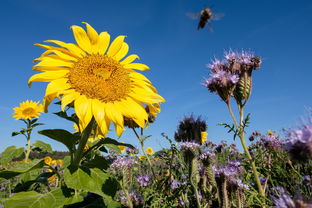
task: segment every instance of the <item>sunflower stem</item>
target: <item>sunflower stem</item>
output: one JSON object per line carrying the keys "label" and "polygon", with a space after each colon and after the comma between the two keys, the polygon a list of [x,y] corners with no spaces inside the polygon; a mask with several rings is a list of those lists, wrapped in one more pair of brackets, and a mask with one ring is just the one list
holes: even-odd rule
{"label": "sunflower stem", "polygon": [[87,143],[88,139],[90,135],[94,125],[95,125],[95,120],[96,119],[92,118],[88,125],[84,130],[82,133],[81,138],[80,142],[79,140],[78,148],[74,156],[73,165],[73,167],[78,168],[79,165],[81,161],[83,155],[83,151]]}
{"label": "sunflower stem", "polygon": [[25,162],[27,162],[28,161],[31,150],[31,143],[30,138],[32,130],[31,125],[31,120],[27,119],[27,136],[26,134],[27,142],[27,150],[25,154]]}

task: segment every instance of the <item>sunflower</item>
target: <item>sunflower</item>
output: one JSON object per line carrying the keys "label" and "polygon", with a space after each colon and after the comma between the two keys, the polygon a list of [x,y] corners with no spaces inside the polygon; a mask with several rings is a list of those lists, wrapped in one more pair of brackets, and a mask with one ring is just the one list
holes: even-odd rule
{"label": "sunflower", "polygon": [[79,119],[81,129],[84,130],[93,117],[94,117],[103,134],[107,134],[111,122],[115,125],[116,133],[120,137],[124,129],[124,119],[131,119],[137,123],[140,127],[144,128],[148,119],[148,114],[144,108],[147,107],[150,113],[158,114],[160,111],[159,103],[166,101],[158,94],[156,89],[148,79],[143,75],[133,69],[144,71],[150,69],[147,65],[140,63],[132,63],[138,58],[138,55],[132,54],[126,57],[129,49],[128,43],[124,42],[125,36],[119,36],[110,43],[110,35],[106,32],[97,33],[88,23],[84,23],[86,26],[86,31],[81,27],[75,25],[71,27],[75,39],[77,44],[70,43],[54,40],[47,40],[46,42],[55,44],[58,46],[52,46],[40,44],[35,44],[47,50],[40,57],[34,60],[37,64],[32,69],[38,71],[43,71],[43,73],[36,74],[31,77],[28,82],[29,86],[34,82],[50,82],[47,87],[44,99],[44,106],[45,112],[54,98],[58,97],[61,101],[61,107],[63,111],[66,105],[73,103],[75,111]]}
{"label": "sunflower", "polygon": [[204,144],[207,139],[208,133],[203,131],[201,133],[201,144]]}
{"label": "sunflower", "polygon": [[146,148],[146,150],[147,154],[152,155],[154,154],[154,150],[150,147]]}
{"label": "sunflower", "polygon": [[27,119],[38,118],[41,113],[43,112],[43,108],[42,104],[39,104],[39,102],[35,102],[27,100],[27,101],[20,103],[20,106],[18,107],[13,108],[14,111],[13,116],[16,120],[23,119]]}

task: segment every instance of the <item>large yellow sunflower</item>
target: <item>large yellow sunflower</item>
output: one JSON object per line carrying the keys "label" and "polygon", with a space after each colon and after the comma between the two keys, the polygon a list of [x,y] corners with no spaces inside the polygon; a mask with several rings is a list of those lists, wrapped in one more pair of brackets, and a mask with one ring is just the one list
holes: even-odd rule
{"label": "large yellow sunflower", "polygon": [[16,120],[23,119],[27,119],[38,118],[41,113],[43,112],[43,108],[42,104],[39,104],[39,102],[35,102],[27,100],[27,101],[20,103],[20,106],[18,107],[13,108],[14,111],[13,116]]}
{"label": "large yellow sunflower", "polygon": [[32,69],[38,71],[43,71],[43,73],[36,74],[31,77],[28,82],[29,86],[34,82],[38,81],[43,82],[50,82],[47,87],[44,99],[44,108],[46,112],[52,100],[57,97],[61,100],[61,109],[73,102],[75,111],[80,121],[81,130],[85,128],[93,117],[94,117],[103,134],[107,133],[111,122],[114,123],[117,135],[120,136],[124,129],[124,118],[131,119],[137,123],[140,127],[144,128],[148,117],[145,107],[148,107],[150,113],[156,114],[160,112],[159,102],[160,103],[165,101],[157,92],[150,81],[143,75],[134,70],[147,71],[149,67],[140,63],[132,63],[139,58],[135,53],[126,57],[129,49],[128,44],[124,42],[125,36],[119,36],[110,43],[110,35],[106,32],[97,33],[88,23],[84,23],[86,26],[86,31],[81,27],[73,25],[71,28],[77,44],[63,42],[55,40],[48,40],[44,42],[57,44],[59,46],[52,46],[40,44],[35,44],[47,50],[40,57],[34,60],[37,64]]}

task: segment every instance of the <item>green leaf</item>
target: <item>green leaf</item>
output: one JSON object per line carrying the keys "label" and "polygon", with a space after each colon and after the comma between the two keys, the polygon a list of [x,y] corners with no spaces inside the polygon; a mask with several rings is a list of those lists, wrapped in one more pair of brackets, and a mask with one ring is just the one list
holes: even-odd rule
{"label": "green leaf", "polygon": [[[97,168],[88,169],[86,168],[83,169],[79,168],[76,171],[72,172],[69,168],[65,169],[64,178],[66,185],[70,188],[72,188],[78,190],[82,190],[90,192],[95,193],[103,197],[108,208],[120,207],[120,204],[118,202],[114,201],[112,197],[115,195],[117,185],[113,183],[114,179],[110,178],[110,175]],[[109,191],[112,190],[114,191]]]}
{"label": "green leaf", "polygon": [[76,114],[72,114],[71,116],[68,116],[66,112],[60,111],[61,112],[53,113],[56,115],[69,121],[76,122],[77,122],[77,118]]}
{"label": "green leaf", "polygon": [[37,126],[44,125],[44,123],[36,123],[31,126],[33,128]]}
{"label": "green leaf", "polygon": [[32,145],[37,148],[39,148],[41,152],[47,152],[51,153],[52,152],[52,148],[50,144],[45,143],[39,140],[38,140],[36,141],[32,144]]}
{"label": "green leaf", "polygon": [[24,162],[21,162],[16,166],[15,167],[8,170],[6,170],[0,171],[0,178],[2,178],[9,179],[21,174],[24,173],[28,172],[35,169],[42,168],[44,165],[44,161],[42,160],[34,160],[28,163]]}
{"label": "green leaf", "polygon": [[91,160],[86,163],[83,164],[83,166],[90,168],[98,168],[102,170],[107,170],[107,169],[109,166],[107,160],[103,157],[97,155],[94,157],[95,158]]}
{"label": "green leaf", "polygon": [[1,155],[0,162],[2,165],[6,165],[8,163],[14,158],[18,157],[23,153],[24,149],[25,148],[18,148],[15,146],[11,146],[7,147]]}
{"label": "green leaf", "polygon": [[58,141],[62,143],[68,148],[70,152],[74,152],[75,150],[75,146],[76,142],[81,138],[77,136],[76,136],[69,132],[65,130],[61,129],[46,129],[48,130],[44,130],[38,131],[38,133],[46,136],[54,140]]}
{"label": "green leaf", "polygon": [[64,192],[65,191],[60,188],[58,188],[50,192],[43,194],[38,193],[34,191],[26,192],[22,192],[18,193],[11,197],[5,200],[5,207],[10,208],[60,208],[67,204],[70,204],[82,201],[83,200],[81,196],[75,195],[66,196]]}

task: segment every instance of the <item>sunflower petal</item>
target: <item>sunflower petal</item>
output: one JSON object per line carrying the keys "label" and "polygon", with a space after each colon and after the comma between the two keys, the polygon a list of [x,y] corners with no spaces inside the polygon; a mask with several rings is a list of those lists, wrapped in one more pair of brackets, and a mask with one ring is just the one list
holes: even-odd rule
{"label": "sunflower petal", "polygon": [[48,111],[48,107],[55,97],[57,96],[55,92],[54,94],[51,94],[47,96],[45,96],[43,101],[44,111],[46,114]]}
{"label": "sunflower petal", "polygon": [[81,22],[84,23],[86,25],[87,33],[88,36],[91,42],[91,44],[96,44],[98,40],[98,34],[94,28],[87,23],[85,22]]}
{"label": "sunflower petal", "polygon": [[43,41],[46,42],[53,43],[65,48],[69,50],[70,52],[79,57],[82,57],[86,55],[86,53],[80,48],[75,44],[71,43],[65,43],[61,41],[55,40],[45,40],[47,41]]}
{"label": "sunflower petal", "polygon": [[124,40],[126,36],[118,36],[118,37],[114,39],[114,40],[110,46],[107,53],[108,56],[113,57],[120,50],[123,44]]}
{"label": "sunflower petal", "polygon": [[66,106],[71,103],[79,97],[81,95],[78,93],[74,91],[76,90],[68,90],[66,94],[64,95],[63,96],[61,100],[61,108],[63,112],[65,108],[65,106]]}
{"label": "sunflower petal", "polygon": [[39,58],[40,62],[34,66],[32,67],[35,68],[41,66],[57,66],[72,67],[74,63],[66,61],[59,59],[58,59],[51,57],[41,57]]}
{"label": "sunflower petal", "polygon": [[119,109],[116,109],[117,106],[112,103],[105,103],[104,108],[105,106],[105,116],[107,116],[109,120],[110,120],[114,123],[120,126],[123,126],[124,122],[123,121],[123,117]]}
{"label": "sunflower petal", "polygon": [[126,56],[129,50],[129,48],[128,44],[124,42],[125,43],[123,43],[121,48],[113,58],[118,61],[119,61]]}
{"label": "sunflower petal", "polygon": [[91,108],[92,106],[90,101],[85,95],[81,95],[75,100],[74,105],[74,106],[76,114],[81,122],[83,130],[84,129],[85,129],[91,120],[92,118],[92,112]]}
{"label": "sunflower petal", "polygon": [[74,25],[70,27],[73,31],[74,36],[76,41],[80,48],[89,53],[91,53],[91,44],[90,40],[88,36],[83,28],[79,26]]}
{"label": "sunflower petal", "polygon": [[130,63],[132,64],[128,64],[124,65],[124,68],[129,69],[135,69],[143,71],[151,69],[147,66],[147,65],[139,63]]}
{"label": "sunflower petal", "polygon": [[105,135],[109,132],[108,131],[107,125],[105,119],[105,111],[104,104],[100,101],[96,99],[93,99],[92,102],[92,109],[93,115],[97,123],[100,128],[101,132]]}
{"label": "sunflower petal", "polygon": [[124,59],[124,60],[119,63],[122,65],[126,65],[132,63],[134,60],[139,59],[140,59],[138,55],[134,54],[133,54],[131,55],[130,55]]}
{"label": "sunflower petal", "polygon": [[101,32],[99,36],[98,45],[98,53],[102,55],[105,54],[106,51],[109,45],[110,41],[110,35],[106,32]]}
{"label": "sunflower petal", "polygon": [[62,79],[57,79],[50,82],[47,86],[45,96],[47,96],[51,94],[55,94],[56,92],[56,96],[59,96],[59,92],[60,92],[67,89],[71,87],[70,84],[67,83],[68,79],[66,78],[60,78]]}
{"label": "sunflower petal", "polygon": [[50,71],[37,74],[36,74],[31,77],[30,78],[28,82],[28,86],[30,87],[33,81],[34,82],[43,82],[52,81],[57,79],[64,78],[65,76],[68,72],[68,70],[62,70],[58,71]]}

